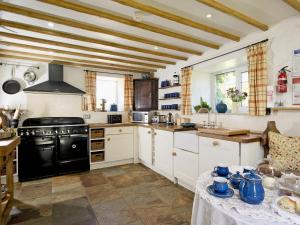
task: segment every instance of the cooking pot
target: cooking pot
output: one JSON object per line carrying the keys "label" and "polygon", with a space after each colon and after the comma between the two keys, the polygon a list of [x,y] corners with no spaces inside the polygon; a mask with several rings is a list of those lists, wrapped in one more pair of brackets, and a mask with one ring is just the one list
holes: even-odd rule
{"label": "cooking pot", "polygon": [[19,92],[21,88],[21,86],[19,82],[17,80],[13,79],[15,74],[15,69],[16,68],[12,67],[11,76],[12,78],[4,82],[2,86],[3,91],[8,94],[15,94]]}
{"label": "cooking pot", "polygon": [[31,69],[29,68],[24,74],[23,76],[24,80],[28,82],[29,84],[34,82],[36,80],[37,76],[35,72]]}

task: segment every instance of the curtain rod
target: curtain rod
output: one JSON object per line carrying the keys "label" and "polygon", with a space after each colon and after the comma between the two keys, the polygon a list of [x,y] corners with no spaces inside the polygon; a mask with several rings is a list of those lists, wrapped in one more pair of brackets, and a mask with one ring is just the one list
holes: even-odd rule
{"label": "curtain rod", "polygon": [[239,51],[243,49],[245,49],[253,45],[261,43],[266,42],[269,40],[267,39],[260,41],[246,46],[238,49],[234,50],[231,51],[217,56],[201,61],[188,66],[182,67],[181,69],[187,68],[188,67],[192,67],[199,64],[215,59],[229,54]]}
{"label": "curtain rod", "polygon": [[3,65],[4,65],[19,66],[31,68],[34,68],[39,69],[39,66],[32,66],[21,64],[7,63],[0,62],[1,67]]}
{"label": "curtain rod", "polygon": [[116,75],[127,75],[132,76],[134,75],[128,74],[115,73],[107,72],[100,71],[90,70],[83,70],[86,72],[87,71],[101,73],[109,74]]}

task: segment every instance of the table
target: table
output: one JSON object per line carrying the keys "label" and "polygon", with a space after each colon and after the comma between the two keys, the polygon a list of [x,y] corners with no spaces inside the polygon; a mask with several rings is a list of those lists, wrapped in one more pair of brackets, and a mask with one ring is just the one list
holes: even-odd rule
{"label": "table", "polygon": [[[6,224],[11,210],[13,205],[14,193],[14,188],[13,175],[14,171],[13,166],[13,151],[17,146],[20,142],[20,137],[13,137],[13,138],[2,140],[0,140],[0,167],[1,171],[5,166],[6,170],[6,179],[7,191],[4,197],[1,190],[0,191],[1,206],[0,213],[0,225],[4,225]],[[0,180],[0,188],[1,186],[1,178]]]}
{"label": "table", "polygon": [[[266,225],[300,225],[300,215],[299,220],[284,218],[275,212],[272,207],[272,203],[278,196],[276,191],[265,189],[265,198],[264,202],[258,205],[250,205],[240,200],[238,190],[236,190],[233,198],[223,199],[212,196],[206,191],[206,187],[214,181],[210,170],[200,175],[197,182],[193,206],[192,218],[191,225]],[[243,168],[238,166],[229,167],[231,172],[239,171],[243,171]]]}

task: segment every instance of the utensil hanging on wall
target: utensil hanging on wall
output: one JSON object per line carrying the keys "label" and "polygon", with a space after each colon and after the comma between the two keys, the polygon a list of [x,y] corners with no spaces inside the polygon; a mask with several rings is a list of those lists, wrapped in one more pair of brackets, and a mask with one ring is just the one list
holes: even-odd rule
{"label": "utensil hanging on wall", "polygon": [[23,77],[25,81],[29,84],[33,84],[36,79],[37,79],[37,75],[36,74],[30,67],[24,74]]}
{"label": "utensil hanging on wall", "polygon": [[11,74],[11,79],[8,80],[3,83],[2,88],[5,93],[10,94],[15,94],[19,92],[21,88],[21,87],[20,83],[16,80],[14,79],[15,75],[15,67],[12,67]]}

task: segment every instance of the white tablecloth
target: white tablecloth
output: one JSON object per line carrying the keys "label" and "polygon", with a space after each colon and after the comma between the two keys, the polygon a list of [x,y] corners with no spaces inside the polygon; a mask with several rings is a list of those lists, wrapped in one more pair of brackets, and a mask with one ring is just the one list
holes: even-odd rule
{"label": "white tablecloth", "polygon": [[[239,199],[239,195],[236,189],[233,198],[223,199],[212,196],[206,191],[206,187],[213,182],[210,171],[207,171],[198,178],[195,195],[193,207],[192,220],[191,225],[266,225],[300,225],[300,215],[298,220],[292,219],[280,216],[272,207],[272,203],[277,196],[277,191],[265,190],[265,199],[263,203],[259,205],[251,205],[244,202]],[[244,170],[240,167],[231,167],[230,171],[234,172],[238,170],[240,171]]]}

